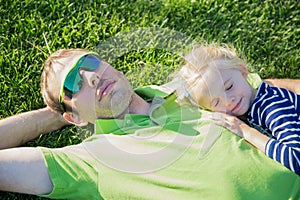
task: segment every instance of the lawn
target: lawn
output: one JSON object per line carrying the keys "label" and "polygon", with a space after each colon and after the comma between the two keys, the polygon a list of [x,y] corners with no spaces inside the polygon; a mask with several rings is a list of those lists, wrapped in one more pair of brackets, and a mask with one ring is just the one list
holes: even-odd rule
{"label": "lawn", "polygon": [[[38,1],[28,0],[0,1],[0,119],[19,113],[44,107],[39,88],[39,81],[44,62],[50,53],[62,48],[87,48],[98,51],[102,57],[110,62],[118,69],[123,71],[135,87],[150,84],[161,84],[169,80],[166,76],[178,68],[182,62],[181,57],[191,44],[202,40],[229,43],[233,45],[244,53],[253,71],[257,72],[263,78],[269,77],[278,78],[300,78],[300,3],[296,0],[247,0],[243,1],[235,0],[128,0],[84,0],[77,1],[65,0],[44,0]],[[25,146],[36,146],[59,147],[79,143],[90,131],[69,127],[40,137]],[[1,199],[43,199],[34,196],[0,192]]]}

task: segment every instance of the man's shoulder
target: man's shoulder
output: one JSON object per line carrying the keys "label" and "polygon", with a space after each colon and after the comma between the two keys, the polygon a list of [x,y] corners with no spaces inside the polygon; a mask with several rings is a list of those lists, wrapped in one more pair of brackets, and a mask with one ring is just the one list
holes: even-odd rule
{"label": "man's shoulder", "polygon": [[164,98],[170,95],[171,94],[175,92],[176,86],[171,82],[164,84],[160,86],[156,85],[151,85],[143,86],[139,87],[134,90],[138,95],[145,99],[150,98],[152,99],[156,97],[160,97]]}

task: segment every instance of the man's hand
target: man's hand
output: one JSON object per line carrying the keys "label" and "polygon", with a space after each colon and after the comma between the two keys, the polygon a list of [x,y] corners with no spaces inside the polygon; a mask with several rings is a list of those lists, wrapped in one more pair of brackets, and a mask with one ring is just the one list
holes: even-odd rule
{"label": "man's hand", "polygon": [[297,94],[300,94],[300,79],[265,79],[264,81],[270,85],[273,86],[283,88],[285,88]]}

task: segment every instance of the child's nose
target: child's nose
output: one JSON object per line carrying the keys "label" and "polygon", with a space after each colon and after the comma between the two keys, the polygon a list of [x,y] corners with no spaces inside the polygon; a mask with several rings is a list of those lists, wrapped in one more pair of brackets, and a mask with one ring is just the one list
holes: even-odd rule
{"label": "child's nose", "polygon": [[233,96],[226,96],[226,107],[229,107],[230,108],[233,104],[235,101],[235,97]]}

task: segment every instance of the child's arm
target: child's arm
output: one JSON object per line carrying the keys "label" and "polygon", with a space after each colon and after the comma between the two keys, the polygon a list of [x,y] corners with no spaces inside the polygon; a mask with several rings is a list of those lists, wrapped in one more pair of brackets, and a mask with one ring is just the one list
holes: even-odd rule
{"label": "child's arm", "polygon": [[266,145],[269,140],[269,138],[265,135],[261,133],[257,130],[249,126],[245,123],[236,117],[222,113],[215,113],[217,114],[213,114],[211,118],[215,123],[224,127],[231,131],[237,135],[243,138],[254,146],[260,150],[265,153],[265,149]]}
{"label": "child's arm", "polygon": [[297,94],[300,94],[300,79],[265,79],[264,82],[265,82],[272,86],[283,88],[285,88]]}

